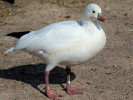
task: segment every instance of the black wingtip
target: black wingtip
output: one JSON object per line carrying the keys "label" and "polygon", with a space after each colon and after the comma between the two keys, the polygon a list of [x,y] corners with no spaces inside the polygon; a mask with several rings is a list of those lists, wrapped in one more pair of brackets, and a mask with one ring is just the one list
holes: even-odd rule
{"label": "black wingtip", "polygon": [[29,33],[31,31],[25,31],[21,32],[13,32],[6,35],[7,36],[11,36],[19,39],[20,37],[24,35]]}

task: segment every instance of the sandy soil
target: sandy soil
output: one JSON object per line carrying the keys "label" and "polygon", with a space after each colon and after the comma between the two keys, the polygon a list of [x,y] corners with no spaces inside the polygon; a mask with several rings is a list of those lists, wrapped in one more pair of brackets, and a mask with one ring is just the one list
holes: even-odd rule
{"label": "sandy soil", "polygon": [[[72,87],[78,87],[83,88],[84,93],[81,95],[68,95],[63,89],[63,87],[66,83],[66,75],[65,71],[64,66],[59,66],[52,70],[50,78],[50,86],[53,91],[57,93],[63,95],[56,100],[133,100],[133,55],[133,20],[133,0],[103,0],[105,1],[97,0],[92,0],[88,1],[82,0],[77,1],[75,0],[68,0],[67,2],[64,0],[52,0],[48,1],[38,0],[33,0],[32,2],[24,3],[21,6],[18,0],[18,2],[12,5],[3,1],[0,1],[0,63],[0,100],[49,100],[44,92],[44,76],[43,71],[45,67],[42,60],[25,52],[21,51],[17,51],[7,54],[2,53],[15,44],[18,41],[15,38],[6,36],[8,34],[14,32],[18,32],[35,30],[43,27],[49,24],[60,21],[67,20],[81,20],[81,15],[84,8],[87,4],[91,2],[95,2],[99,4],[103,10],[106,19],[106,23],[100,23],[105,32],[107,36],[107,42],[106,46],[102,52],[94,58],[84,64],[72,67],[72,71],[73,71],[71,76],[72,80]],[[26,0],[22,1],[26,2]]]}

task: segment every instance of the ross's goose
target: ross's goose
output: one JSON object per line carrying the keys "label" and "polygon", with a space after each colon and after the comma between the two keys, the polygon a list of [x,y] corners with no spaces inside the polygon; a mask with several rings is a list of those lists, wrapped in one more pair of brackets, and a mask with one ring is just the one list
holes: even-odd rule
{"label": "ross's goose", "polygon": [[105,22],[105,20],[102,14],[101,8],[96,4],[92,3],[88,5],[85,7],[82,17],[82,22],[78,21],[64,21],[55,23],[38,30],[30,32],[29,33],[24,35],[20,38],[15,46],[4,52],[6,53],[17,50],[23,50],[33,55],[40,56],[38,57],[42,58],[47,65],[45,72],[45,91],[48,97],[52,99],[56,99],[59,95],[55,93],[52,93],[49,88],[49,75],[51,70],[57,65],[62,64],[66,66],[67,78],[67,84],[66,89],[69,94],[82,94],[82,89],[76,88],[71,88],[70,84],[70,80],[71,66],[73,65],[80,64],[87,61],[93,57],[103,49],[106,43],[106,36],[103,30],[100,26],[97,21],[98,20]]}

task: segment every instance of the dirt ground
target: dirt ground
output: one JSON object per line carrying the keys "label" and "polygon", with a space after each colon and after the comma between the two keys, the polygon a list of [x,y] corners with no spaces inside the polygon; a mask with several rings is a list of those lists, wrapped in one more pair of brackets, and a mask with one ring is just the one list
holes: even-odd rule
{"label": "dirt ground", "polygon": [[50,87],[53,92],[56,92],[61,95],[63,95],[56,100],[133,100],[133,38],[133,0],[96,0],[67,0],[30,0],[30,2],[26,2],[27,0],[19,0],[16,2],[12,5],[4,1],[0,1],[0,100],[49,100],[45,94],[44,89],[44,83],[45,85],[43,70],[45,69],[45,65],[41,59],[22,51],[18,51],[12,52],[8,54],[4,54],[4,51],[16,44],[17,39],[5,35],[14,32],[18,32],[36,30],[41,28],[49,24],[60,21],[69,20],[81,20],[81,15],[85,6],[89,3],[94,2],[100,5],[102,9],[106,19],[106,23],[100,23],[105,32],[107,36],[107,42],[106,46],[103,51],[94,58],[90,60],[86,63],[76,66],[72,66],[72,72],[71,76],[72,80],[71,83],[72,87],[78,87],[83,88],[83,95],[69,95],[63,90],[63,86],[66,85],[66,74],[64,66],[59,66],[51,71],[50,80]]}

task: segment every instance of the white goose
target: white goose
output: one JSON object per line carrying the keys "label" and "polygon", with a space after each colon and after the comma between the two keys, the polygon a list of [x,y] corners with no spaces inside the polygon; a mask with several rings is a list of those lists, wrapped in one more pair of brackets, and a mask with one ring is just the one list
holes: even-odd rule
{"label": "white goose", "polygon": [[41,29],[34,31],[30,32],[27,34],[22,36],[18,41],[16,45],[5,52],[6,53],[17,50],[23,50],[33,55],[39,56],[40,57],[44,60],[47,65],[45,72],[45,91],[48,97],[52,99],[56,99],[59,95],[55,93],[52,93],[49,88],[49,75],[51,70],[57,65],[61,64],[66,65],[67,77],[67,84],[66,88],[68,93],[71,94],[82,94],[82,89],[76,88],[71,88],[70,83],[70,78],[71,66],[73,65],[80,64],[87,61],[93,57],[103,49],[106,43],[106,36],[103,30],[100,26],[97,21],[98,20],[105,22],[105,20],[102,14],[101,8],[100,8],[97,4],[93,3],[88,5],[87,6],[84,11],[82,17],[82,22],[78,21],[68,21],[58,22],[47,26]]}

